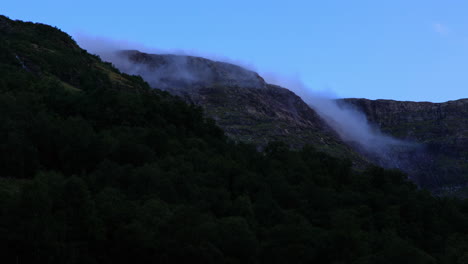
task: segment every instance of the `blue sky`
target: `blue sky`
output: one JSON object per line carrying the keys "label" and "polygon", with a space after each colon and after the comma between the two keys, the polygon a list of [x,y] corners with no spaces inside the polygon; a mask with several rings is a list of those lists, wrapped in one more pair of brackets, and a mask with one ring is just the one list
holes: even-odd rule
{"label": "blue sky", "polygon": [[443,0],[370,0],[274,1],[237,0],[233,1],[211,0],[183,1],[177,0],[155,1],[86,1],[17,0],[2,2],[0,13],[15,19],[51,24],[73,35],[78,32],[120,40],[127,40],[163,50],[183,50],[225,57],[253,65],[260,72],[273,72],[284,76],[301,79],[310,89],[330,91],[340,97],[363,97],[373,99],[387,99],[440,102],[468,97],[468,1]]}

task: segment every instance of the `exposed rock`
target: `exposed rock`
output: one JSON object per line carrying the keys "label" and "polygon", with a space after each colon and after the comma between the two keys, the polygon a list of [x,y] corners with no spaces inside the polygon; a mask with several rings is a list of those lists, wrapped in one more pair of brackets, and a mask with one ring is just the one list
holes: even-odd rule
{"label": "exposed rock", "polygon": [[464,185],[468,183],[468,99],[463,99],[441,103],[419,102],[410,102],[387,100],[349,99],[343,100],[353,105],[365,113],[369,121],[379,125],[381,130],[398,138],[421,143],[423,148],[416,153],[410,154],[404,151],[400,151],[400,160],[406,161],[406,169],[415,174],[418,182],[422,185],[434,189],[449,185]]}

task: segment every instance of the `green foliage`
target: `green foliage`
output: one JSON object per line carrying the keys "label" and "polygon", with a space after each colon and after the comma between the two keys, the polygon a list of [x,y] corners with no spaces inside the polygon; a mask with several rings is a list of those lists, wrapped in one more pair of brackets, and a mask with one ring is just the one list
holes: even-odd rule
{"label": "green foliage", "polygon": [[[352,171],[350,162],[334,158],[308,147],[298,151],[290,151],[283,143],[272,143],[262,152],[257,152],[254,146],[230,142],[212,120],[205,119],[200,109],[158,90],[151,90],[140,78],[124,75],[81,50],[64,33],[43,25],[8,21],[13,29],[0,44],[0,77],[0,255],[5,263],[189,263],[464,263],[468,246],[468,204],[464,201],[433,197],[426,192],[419,190],[399,172],[374,167],[362,172]],[[25,68],[16,60],[13,51],[30,65]],[[111,81],[116,76],[124,80],[125,85]],[[37,54],[33,44],[40,46],[42,50]],[[73,85],[77,90],[64,86],[63,82]],[[0,17],[0,27],[5,19]]]}

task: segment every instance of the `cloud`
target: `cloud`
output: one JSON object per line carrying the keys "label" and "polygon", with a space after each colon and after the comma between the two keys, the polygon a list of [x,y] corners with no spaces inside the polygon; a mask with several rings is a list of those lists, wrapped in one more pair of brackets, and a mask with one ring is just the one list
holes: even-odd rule
{"label": "cloud", "polygon": [[72,35],[80,47],[93,54],[99,55],[103,60],[113,62],[114,58],[114,52],[122,50],[136,50],[151,54],[169,54],[193,56],[201,57],[216,61],[224,62],[240,66],[252,71],[257,71],[257,69],[252,62],[247,62],[244,60],[234,59],[223,55],[195,50],[171,49],[164,49],[151,47],[141,43],[120,39],[115,39],[107,37],[93,35],[85,32],[74,32]]}
{"label": "cloud", "polygon": [[449,28],[443,24],[439,23],[434,23],[433,26],[433,30],[438,34],[444,36],[448,35],[450,32]]}
{"label": "cloud", "polygon": [[411,153],[411,155],[422,155],[424,152],[423,146],[415,142],[395,138],[382,132],[377,124],[372,123],[368,121],[367,116],[354,105],[340,99],[330,90],[318,91],[309,88],[302,82],[299,76],[295,76],[289,77],[272,73],[263,76],[267,82],[273,83],[287,88],[301,97],[309,106],[313,108],[328,125],[339,135],[341,139],[349,144],[358,152],[359,152],[376,164],[380,166],[391,168],[397,168],[410,173],[415,165],[410,162],[407,155],[406,156],[402,153]]}

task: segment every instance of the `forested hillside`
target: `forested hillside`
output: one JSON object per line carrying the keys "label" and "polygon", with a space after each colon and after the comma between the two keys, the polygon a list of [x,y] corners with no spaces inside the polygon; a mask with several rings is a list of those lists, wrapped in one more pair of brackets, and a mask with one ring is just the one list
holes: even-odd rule
{"label": "forested hillside", "polygon": [[349,161],[333,158],[309,146],[293,152],[280,142],[268,144],[264,152],[258,152],[254,146],[230,142],[212,120],[205,118],[200,108],[189,105],[165,92],[150,88],[141,78],[124,74],[83,50],[66,34],[51,26],[16,21],[0,16],[0,255],[3,263],[390,263],[466,263],[468,259],[468,202],[460,200],[434,197],[427,191],[419,190],[400,172],[371,167],[362,172],[353,172]]}

